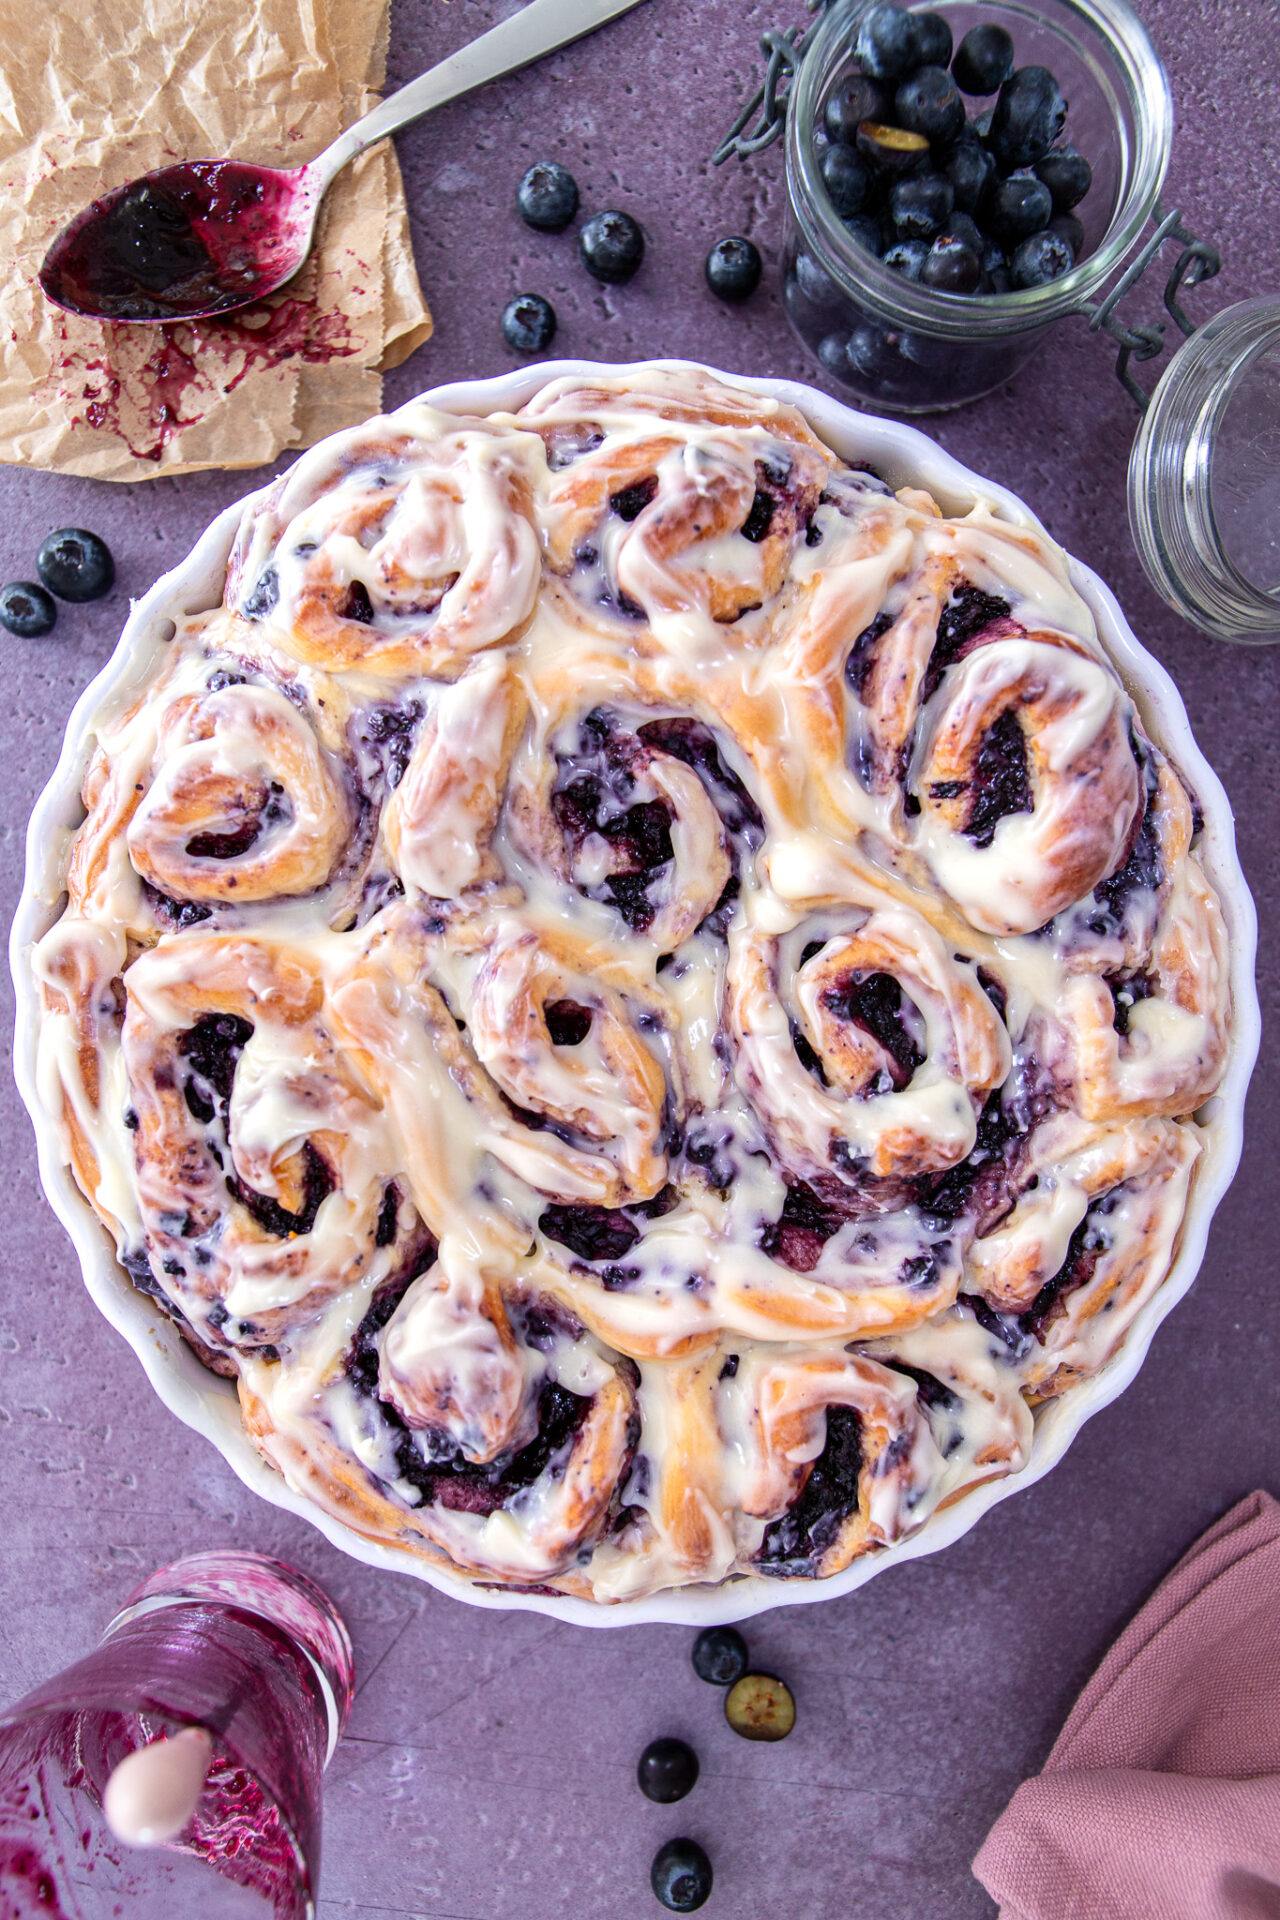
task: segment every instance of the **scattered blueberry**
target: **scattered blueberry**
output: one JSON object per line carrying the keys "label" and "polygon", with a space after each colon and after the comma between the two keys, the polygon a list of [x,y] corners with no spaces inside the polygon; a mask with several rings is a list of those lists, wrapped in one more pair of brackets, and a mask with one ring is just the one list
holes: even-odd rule
{"label": "scattered blueberry", "polygon": [[962,239],[941,235],[932,244],[921,274],[922,283],[941,291],[961,294],[974,293],[978,288],[983,273],[979,254]]}
{"label": "scattered blueberry", "polygon": [[607,210],[593,215],[583,226],[579,239],[580,256],[588,271],[599,281],[609,284],[620,284],[629,280],[640,266],[644,252],[644,236],[637,222],[627,212]]}
{"label": "scattered blueberry", "polygon": [[524,353],[541,353],[549,346],[556,332],[557,322],[554,310],[548,301],[540,295],[527,293],[515,296],[503,310],[501,325],[504,341],[514,351]]}
{"label": "scattered blueberry", "polygon": [[989,234],[1004,246],[1012,246],[1046,226],[1053,213],[1052,197],[1048,187],[1031,172],[1021,171],[1010,175],[992,190],[984,206],[984,215]]}
{"label": "scattered blueberry", "polygon": [[560,163],[553,161],[540,161],[531,166],[522,177],[517,190],[516,202],[518,214],[530,226],[541,230],[557,232],[563,230],[576,214],[579,203],[579,191],[573,175]]}
{"label": "scattered blueberry", "polygon": [[909,239],[897,242],[886,250],[883,256],[883,263],[910,281],[919,281],[929,252],[929,247],[924,240]]}
{"label": "scattered blueberry", "polygon": [[1084,225],[1073,213],[1065,212],[1057,215],[1049,222],[1048,230],[1063,239],[1072,250],[1073,258],[1078,258],[1083,248],[1085,233]]}
{"label": "scattered blueberry", "polygon": [[729,1689],[725,1702],[726,1717],[731,1728],[743,1737],[755,1741],[777,1741],[787,1737],[794,1727],[796,1714],[794,1698],[784,1683],[774,1676],[760,1673],[747,1673]]}
{"label": "scattered blueberry", "polygon": [[51,595],[41,586],[32,582],[17,581],[0,588],[0,625],[16,636],[23,638],[37,638],[47,633],[53,628],[56,618],[56,605]]}
{"label": "scattered blueberry", "polygon": [[995,94],[1014,69],[1014,48],[1012,38],[1005,28],[993,23],[977,25],[965,34],[951,64],[952,73],[958,86],[966,93],[977,96]]}
{"label": "scattered blueberry", "polygon": [[890,103],[884,89],[866,75],[853,74],[840,81],[829,97],[824,112],[824,127],[829,139],[835,143],[853,146],[859,126],[866,120],[879,121],[885,117]]}
{"label": "scattered blueberry", "polygon": [[895,96],[895,117],[900,126],[923,135],[932,144],[945,146],[960,136],[965,124],[964,104],[954,80],[944,67],[922,66],[901,83]]}
{"label": "scattered blueberry", "polygon": [[41,545],[37,555],[37,570],[44,587],[66,601],[83,602],[101,597],[111,589],[115,575],[114,563],[108,547],[97,535],[85,529],[72,527],[60,529],[48,535]]}
{"label": "scattered blueberry", "polygon": [[971,138],[958,141],[945,157],[940,171],[952,186],[957,207],[969,213],[975,212],[983,196],[995,178],[996,169],[993,157],[977,138]]}
{"label": "scattered blueberry", "polygon": [[859,126],[856,142],[858,152],[887,175],[892,176],[914,170],[928,157],[929,140],[921,133],[879,122],[868,121]]}
{"label": "scattered blueberry", "polygon": [[1050,190],[1055,211],[1066,212],[1076,205],[1088,193],[1092,180],[1092,170],[1089,162],[1071,146],[1053,149],[1035,163],[1035,172]]}
{"label": "scattered blueberry", "polygon": [[710,1860],[701,1846],[689,1839],[681,1838],[668,1841],[658,1852],[651,1867],[651,1887],[660,1904],[672,1912],[692,1913],[705,1903],[712,1890],[713,1874]]}
{"label": "scattered blueberry", "polygon": [[913,16],[894,4],[881,4],[872,7],[861,20],[855,48],[856,58],[864,73],[876,80],[889,81],[900,79],[919,64],[917,33]]}
{"label": "scattered blueberry", "polygon": [[729,1686],[741,1677],[748,1669],[748,1647],[743,1635],[733,1626],[705,1628],[695,1639],[691,1655],[694,1670],[701,1680],[719,1686]]}
{"label": "scattered blueberry", "polygon": [[913,14],[916,39],[916,59],[920,65],[946,68],[952,58],[953,38],[951,26],[943,16],[934,12]]}
{"label": "scattered blueberry", "polygon": [[1058,234],[1046,229],[1027,238],[1015,250],[1009,263],[1014,287],[1020,289],[1031,288],[1049,284],[1070,270],[1074,262],[1072,250],[1067,241]]}
{"label": "scattered blueberry", "polygon": [[844,221],[844,226],[856,243],[877,256],[881,249],[881,233],[877,221],[869,216],[855,215]]}
{"label": "scattered blueberry", "polygon": [[871,185],[871,174],[867,163],[850,146],[832,145],[822,156],[820,165],[823,181],[836,212],[842,216],[856,215],[862,211]]}
{"label": "scattered blueberry", "polygon": [[1060,135],[1068,107],[1054,75],[1044,67],[1032,65],[1019,69],[1002,84],[993,114],[989,139],[997,161],[1006,169],[1028,167],[1045,156]]}
{"label": "scattered blueberry", "polygon": [[641,1755],[637,1768],[638,1783],[644,1796],[655,1803],[670,1804],[681,1800],[692,1790],[698,1778],[699,1766],[696,1754],[684,1741],[673,1737],[663,1737],[650,1742]]}
{"label": "scattered blueberry", "polygon": [[890,210],[894,231],[899,239],[932,240],[947,223],[954,209],[955,195],[951,183],[938,174],[925,173],[896,181],[890,192]]}
{"label": "scattered blueberry", "polygon": [[710,251],[705,262],[705,275],[708,286],[719,298],[731,304],[743,302],[756,290],[762,277],[763,263],[758,249],[750,239],[732,235],[717,242]]}

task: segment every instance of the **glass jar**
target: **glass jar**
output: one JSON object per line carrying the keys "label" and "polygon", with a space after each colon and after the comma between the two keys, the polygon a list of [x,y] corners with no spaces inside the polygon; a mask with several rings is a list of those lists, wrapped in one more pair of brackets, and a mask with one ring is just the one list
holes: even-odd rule
{"label": "glass jar", "polygon": [[1135,544],[1149,578],[1176,612],[1213,636],[1255,645],[1280,640],[1280,299],[1273,295],[1245,301],[1215,316],[1186,340],[1167,367],[1144,414],[1129,465],[1129,518]]}
{"label": "glass jar", "polygon": [[839,0],[810,34],[788,104],[786,139],[788,194],[784,299],[794,327],[839,386],[878,409],[911,413],[941,410],[967,403],[1006,381],[1040,347],[1056,323],[1098,296],[1137,241],[1155,208],[1170,156],[1173,106],[1166,76],[1146,31],[1125,0],[936,0],[928,9],[944,14],[958,41],[974,25],[995,21],[1012,33],[1017,65],[1041,64],[1055,72],[1069,105],[1065,135],[1091,162],[1094,184],[1075,210],[1086,232],[1079,262],[1050,285],[1003,294],[961,296],[910,282],[854,240],[830,202],[820,172],[823,108],[836,80],[847,71],[858,22],[873,0]]}

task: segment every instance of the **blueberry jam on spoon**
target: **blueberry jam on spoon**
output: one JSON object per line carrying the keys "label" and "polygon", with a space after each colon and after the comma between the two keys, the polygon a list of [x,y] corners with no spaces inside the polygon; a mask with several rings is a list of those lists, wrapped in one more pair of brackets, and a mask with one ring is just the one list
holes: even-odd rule
{"label": "blueberry jam on spoon", "polygon": [[79,314],[115,321],[189,320],[230,311],[262,299],[283,285],[304,263],[312,243],[316,213],[329,183],[346,163],[426,112],[497,77],[521,68],[627,11],[639,0],[528,0],[528,4],[372,109],[302,168],[281,171],[232,160],[194,160],[144,175],[92,203],[55,237],[39,272],[41,287],[52,301]]}
{"label": "blueberry jam on spoon", "polygon": [[92,203],[57,235],[38,274],[46,295],[72,312],[121,321],[164,321],[223,312],[265,297],[296,273],[308,251],[316,190],[304,176],[227,160],[191,161],[147,174]]}

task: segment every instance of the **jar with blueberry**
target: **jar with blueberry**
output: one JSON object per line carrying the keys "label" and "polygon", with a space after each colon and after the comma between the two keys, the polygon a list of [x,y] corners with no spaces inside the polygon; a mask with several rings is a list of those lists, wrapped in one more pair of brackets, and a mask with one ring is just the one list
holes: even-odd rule
{"label": "jar with blueberry", "polygon": [[1124,0],[966,0],[910,8],[873,0],[837,0],[806,39],[787,110],[788,219],[784,297],[793,325],[835,383],[876,408],[918,413],[962,405],[1001,384],[1031,356],[1058,322],[1098,297],[1136,244],[1156,205],[1171,150],[1172,108],[1167,79],[1144,28]]}

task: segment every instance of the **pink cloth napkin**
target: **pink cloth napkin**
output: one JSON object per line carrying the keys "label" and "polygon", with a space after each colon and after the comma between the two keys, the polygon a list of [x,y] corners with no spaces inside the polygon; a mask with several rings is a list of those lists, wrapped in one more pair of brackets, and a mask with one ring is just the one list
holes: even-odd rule
{"label": "pink cloth napkin", "polygon": [[1176,1566],[1113,1646],[1072,1710],[1041,1774],[1023,1784],[995,1824],[974,1863],[974,1873],[1001,1905],[1001,1920],[1280,1920],[1280,1503],[1255,1491],[1208,1530]]}

